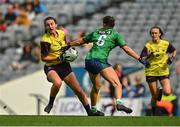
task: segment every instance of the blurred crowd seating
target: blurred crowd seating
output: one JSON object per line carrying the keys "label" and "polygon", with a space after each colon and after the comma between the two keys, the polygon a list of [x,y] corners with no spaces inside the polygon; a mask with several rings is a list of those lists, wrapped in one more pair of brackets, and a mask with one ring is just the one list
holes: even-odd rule
{"label": "blurred crowd seating", "polygon": [[40,37],[44,30],[43,25],[43,19],[48,16],[54,16],[57,20],[59,25],[63,26],[69,24],[74,24],[81,18],[86,17],[86,15],[91,15],[97,11],[108,6],[109,6],[110,0],[51,0],[40,0],[42,1],[36,0],[1,0],[0,3],[0,59],[1,57],[0,66],[0,83],[6,82],[15,78],[20,77],[33,72],[39,69],[42,69],[42,65],[38,58],[40,58],[38,53],[40,52],[39,45]]}
{"label": "blurred crowd seating", "polygon": [[[36,57],[33,59],[38,59],[38,55],[33,55],[38,53],[39,44],[40,36],[44,31],[43,24],[43,19],[48,16],[53,16],[57,18],[58,24],[66,28],[69,32],[70,39],[75,39],[78,33],[82,32],[86,34],[93,31],[102,25],[101,22],[102,17],[106,15],[113,15],[116,19],[116,24],[115,29],[122,33],[129,46],[139,53],[143,47],[145,43],[149,38],[149,30],[153,25],[158,25],[162,28],[165,33],[164,39],[165,38],[171,41],[176,48],[180,47],[180,43],[178,42],[180,39],[180,4],[179,0],[111,0],[41,0],[40,3],[43,7],[42,12],[38,11],[34,9],[35,16],[30,19],[30,26],[25,26],[21,24],[17,24],[16,21],[11,24],[6,23],[7,27],[4,31],[0,31],[0,83],[16,78],[35,71],[42,68],[42,64],[37,60],[32,60],[32,59],[21,61],[23,54],[23,49],[31,43],[31,57]],[[141,66],[139,63],[125,54],[123,51],[117,48],[112,51],[110,55],[109,60],[111,64],[120,63],[127,66]],[[39,1],[37,0],[2,0],[0,6],[0,12],[4,15],[6,14],[9,6],[18,3],[23,6],[30,2]],[[77,47],[79,52],[79,56],[72,64],[72,66],[84,66],[84,57],[90,46]],[[177,60],[180,60],[180,53],[178,50]],[[26,9],[26,14],[28,14]]]}

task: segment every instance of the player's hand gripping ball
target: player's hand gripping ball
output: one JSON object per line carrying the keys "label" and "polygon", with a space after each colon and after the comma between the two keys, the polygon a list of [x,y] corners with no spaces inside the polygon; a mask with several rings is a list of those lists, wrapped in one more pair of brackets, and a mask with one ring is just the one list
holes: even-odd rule
{"label": "player's hand gripping ball", "polygon": [[62,57],[64,58],[62,58],[63,60],[64,61],[69,62],[73,62],[78,56],[78,51],[73,47],[71,47],[65,51]]}

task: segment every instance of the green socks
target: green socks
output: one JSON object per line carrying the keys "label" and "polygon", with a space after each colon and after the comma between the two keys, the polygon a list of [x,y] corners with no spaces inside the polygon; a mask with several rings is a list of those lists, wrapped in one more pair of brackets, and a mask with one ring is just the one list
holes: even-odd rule
{"label": "green socks", "polygon": [[92,106],[91,109],[91,110],[93,113],[97,112],[97,110],[96,106]]}
{"label": "green socks", "polygon": [[117,105],[122,105],[122,103],[121,99],[117,99],[116,101]]}

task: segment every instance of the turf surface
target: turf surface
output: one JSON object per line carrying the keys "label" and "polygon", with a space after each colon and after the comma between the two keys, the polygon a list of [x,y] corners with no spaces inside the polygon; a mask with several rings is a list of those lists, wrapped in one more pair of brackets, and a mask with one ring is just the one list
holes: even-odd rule
{"label": "turf surface", "polygon": [[96,117],[78,116],[29,116],[31,115],[24,116],[20,115],[16,116],[10,116],[2,115],[4,116],[0,116],[0,126],[180,126],[180,117],[136,117]]}

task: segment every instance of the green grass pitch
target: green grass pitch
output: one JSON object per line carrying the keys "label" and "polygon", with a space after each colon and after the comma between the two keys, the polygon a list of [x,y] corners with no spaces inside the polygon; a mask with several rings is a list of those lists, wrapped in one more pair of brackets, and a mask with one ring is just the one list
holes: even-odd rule
{"label": "green grass pitch", "polygon": [[78,116],[49,116],[51,115],[45,116],[21,115],[13,116],[3,115],[1,116],[0,117],[0,126],[180,126],[180,117],[146,117],[148,116],[142,117],[116,117],[112,117],[108,116],[104,117],[98,117]]}

